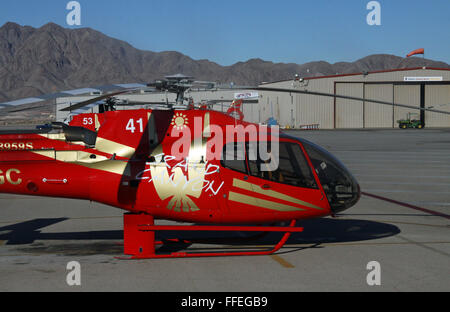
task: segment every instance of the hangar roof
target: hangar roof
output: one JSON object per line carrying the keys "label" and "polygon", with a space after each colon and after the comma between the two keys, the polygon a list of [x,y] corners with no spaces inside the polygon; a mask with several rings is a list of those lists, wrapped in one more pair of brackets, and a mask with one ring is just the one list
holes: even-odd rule
{"label": "hangar roof", "polygon": [[[403,68],[386,70],[372,71],[367,72],[351,73],[346,74],[328,75],[324,76],[308,77],[301,77],[305,80],[321,79],[328,78],[336,78],[340,77],[353,76],[369,74],[383,73],[396,72],[403,71],[424,70],[433,70],[446,71],[450,71],[450,68],[445,68],[425,67],[416,67],[412,68]],[[270,84],[287,81],[291,81],[293,79],[288,79],[290,80],[282,80],[262,83],[261,85]]]}

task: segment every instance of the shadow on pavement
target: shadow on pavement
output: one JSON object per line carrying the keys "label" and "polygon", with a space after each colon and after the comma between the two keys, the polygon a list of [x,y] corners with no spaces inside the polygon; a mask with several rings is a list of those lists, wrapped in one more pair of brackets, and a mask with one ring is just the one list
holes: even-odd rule
{"label": "shadow on pavement", "polygon": [[[42,233],[40,229],[68,220],[67,218],[56,218],[54,219],[36,219],[0,228],[0,241],[5,241],[7,245],[22,245],[19,251],[42,254],[83,255],[109,254],[114,255],[120,254],[124,251],[121,243],[123,239],[123,230],[99,231],[55,233]],[[330,243],[357,242],[378,239],[393,236],[400,233],[400,229],[393,225],[376,221],[320,218],[322,219],[303,220],[298,222],[298,226],[304,227],[304,233],[293,233],[285,246],[286,247],[302,244],[309,245],[297,249],[312,248],[318,248],[321,244]],[[228,245],[217,247],[221,249],[235,249],[241,246],[247,250],[262,248],[263,246],[276,244],[281,237],[281,233],[260,233],[256,235],[239,233],[217,232],[204,232],[190,233],[173,231],[158,233],[158,239],[164,241],[171,238],[179,238],[185,240],[184,242],[167,242],[159,251],[166,252],[171,252],[183,250],[195,243],[211,245]],[[209,249],[195,247],[188,250],[194,250]],[[60,241],[63,243],[57,243],[53,241]]]}

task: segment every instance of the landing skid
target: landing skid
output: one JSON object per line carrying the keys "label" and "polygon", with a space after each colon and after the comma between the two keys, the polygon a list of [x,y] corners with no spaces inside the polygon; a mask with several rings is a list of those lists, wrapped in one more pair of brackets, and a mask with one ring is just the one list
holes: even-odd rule
{"label": "landing skid", "polygon": [[[280,250],[289,238],[292,233],[303,232],[303,228],[295,227],[296,220],[292,220],[288,227],[241,226],[176,226],[154,225],[154,219],[151,215],[143,214],[133,214],[129,213],[124,215],[124,253],[131,256],[127,258],[120,257],[119,259],[151,259],[174,258],[203,257],[243,256],[270,255]],[[155,246],[164,244],[164,241],[155,241],[155,233],[158,231],[194,231],[213,232],[217,231],[234,232],[280,232],[284,234],[280,241],[271,249],[266,249],[258,251],[214,252],[185,252],[157,253]],[[173,242],[189,243],[189,241],[180,239],[172,239],[166,241]]]}

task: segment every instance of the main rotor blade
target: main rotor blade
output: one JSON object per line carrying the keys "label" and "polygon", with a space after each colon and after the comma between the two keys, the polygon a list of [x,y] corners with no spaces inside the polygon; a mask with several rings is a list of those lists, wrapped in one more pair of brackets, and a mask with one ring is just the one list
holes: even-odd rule
{"label": "main rotor blade", "polygon": [[263,87],[255,87],[254,90],[274,92],[282,92],[302,94],[312,95],[319,96],[323,96],[337,98],[367,102],[385,105],[402,107],[419,110],[445,114],[450,114],[450,112],[427,108],[422,108],[420,107],[383,101],[378,100],[361,98],[357,97],[340,95],[311,91],[302,90],[288,89],[273,88]]}
{"label": "main rotor blade", "polygon": [[105,93],[119,90],[140,89],[146,88],[146,84],[136,83],[127,83],[123,84],[115,84],[84,88],[72,90],[68,90],[55,93],[46,94],[40,95],[33,97],[20,99],[2,103],[0,103],[0,110],[24,105],[37,103],[55,99],[61,97],[68,97],[77,95],[88,94],[94,92],[100,92]]}
{"label": "main rotor blade", "polygon": [[[131,101],[127,103],[116,103],[115,106],[127,106],[144,105],[163,105],[167,104],[167,102],[159,101],[151,102],[153,101],[144,101],[140,102],[136,101]],[[174,104],[174,102],[169,102],[169,104]]]}
{"label": "main rotor blade", "polygon": [[[230,99],[221,99],[219,100],[204,100],[209,104],[214,104],[227,103],[231,103],[238,100],[234,99],[232,100]],[[255,99],[256,100],[242,100],[244,104],[255,104],[259,102],[259,101]]]}
{"label": "main rotor blade", "polygon": [[437,106],[440,107],[446,106],[450,106],[450,103],[446,103],[448,104],[443,104],[433,105],[429,106],[429,108],[433,108]]}
{"label": "main rotor blade", "polygon": [[131,91],[136,90],[134,87],[133,89],[129,89],[121,91],[110,93],[97,97],[91,99],[86,101],[80,102],[60,110],[61,111],[65,112],[69,111],[73,111],[102,100],[110,98],[114,96],[127,93]]}
{"label": "main rotor blade", "polygon": [[[9,110],[5,110],[8,114],[11,113],[13,113],[27,111],[42,108],[46,107],[53,106],[53,104],[46,104],[48,105],[43,105],[30,107],[24,108],[20,108]],[[1,115],[4,115],[4,113],[2,112],[0,112]]]}

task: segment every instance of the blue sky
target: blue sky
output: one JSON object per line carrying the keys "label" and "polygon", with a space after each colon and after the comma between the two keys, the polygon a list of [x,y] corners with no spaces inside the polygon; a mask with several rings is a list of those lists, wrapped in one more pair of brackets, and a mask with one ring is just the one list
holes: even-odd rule
{"label": "blue sky", "polygon": [[67,26],[66,21],[68,0],[15,0],[2,3],[0,14],[0,25],[10,21],[39,28],[50,21],[68,28],[88,27],[98,30],[109,36],[126,41],[139,49],[155,51],[178,51],[195,59],[208,59],[223,65],[229,65],[252,58],[260,58],[268,61],[301,63],[322,60],[332,63],[340,61],[354,61],[370,54],[383,53],[404,56],[413,49],[425,48],[425,57],[450,63],[450,0],[421,1],[417,0],[378,0],[381,6],[381,26],[369,26],[365,20],[370,11],[365,8],[370,0],[307,0],[230,0],[226,1],[208,0],[173,1],[135,0],[122,1],[114,0],[77,0],[81,5],[81,26]]}

